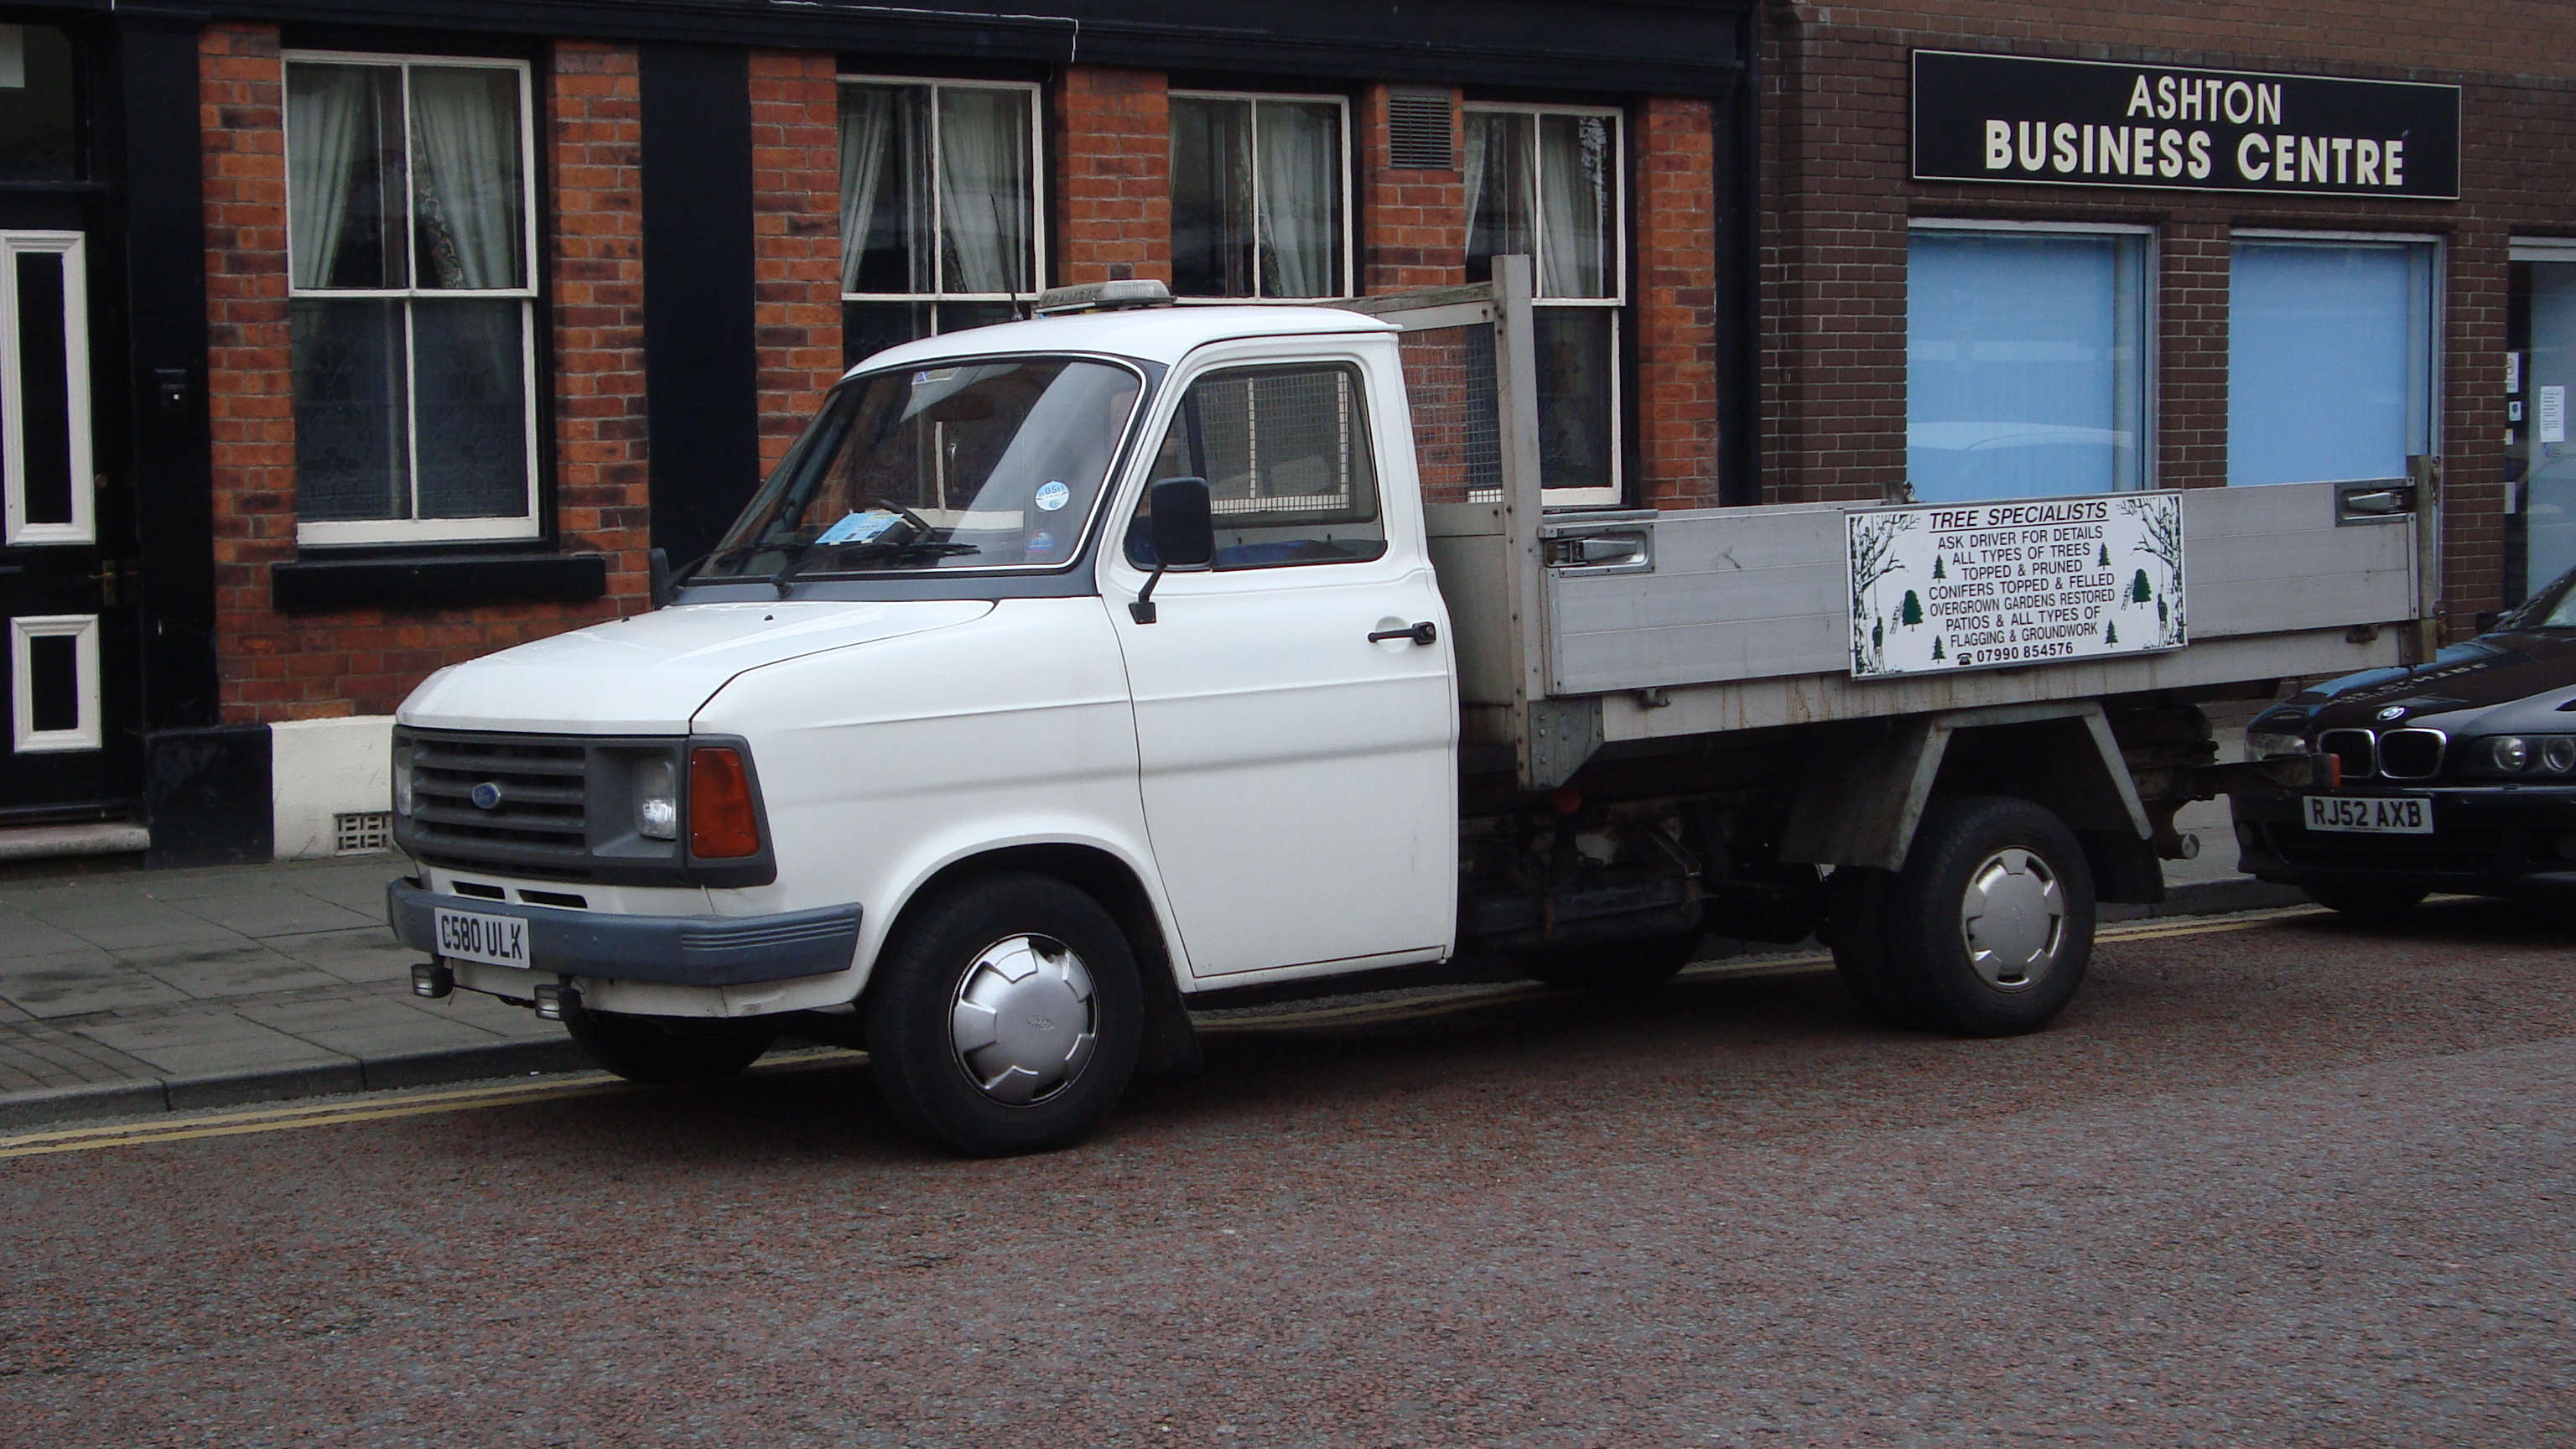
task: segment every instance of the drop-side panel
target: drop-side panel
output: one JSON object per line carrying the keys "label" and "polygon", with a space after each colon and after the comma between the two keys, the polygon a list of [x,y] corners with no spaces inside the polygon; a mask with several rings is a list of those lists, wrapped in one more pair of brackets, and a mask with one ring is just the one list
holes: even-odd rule
{"label": "drop-side panel", "polygon": [[[1842,506],[1811,505],[1669,512],[1653,519],[1655,568],[1649,573],[1547,573],[1545,613],[1549,692],[1562,696],[1846,673],[1848,666],[1847,577]],[[2336,527],[2333,483],[2189,491],[2185,496],[2185,594],[2191,637],[2204,641],[2398,623],[2414,617],[2413,532],[2404,522]],[[1999,677],[1983,671],[1941,676],[1951,696],[2076,697],[2097,693],[2098,671],[2064,665],[2008,672],[2047,681],[2035,694],[2028,682],[1988,688],[1975,682]],[[2313,669],[2291,657],[2289,673],[2324,673],[2353,667],[2349,649],[2311,646]],[[1801,690],[1834,718],[1846,713],[1825,703],[1841,690]],[[1853,687],[1862,691],[1895,687],[1873,680]],[[2265,651],[2266,668],[2280,664],[2279,651]]]}

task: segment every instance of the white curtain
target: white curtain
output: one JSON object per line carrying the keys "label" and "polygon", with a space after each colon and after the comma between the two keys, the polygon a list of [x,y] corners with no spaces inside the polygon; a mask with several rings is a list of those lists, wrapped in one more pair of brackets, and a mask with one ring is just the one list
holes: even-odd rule
{"label": "white curtain", "polygon": [[847,86],[841,89],[840,118],[840,174],[842,245],[842,291],[857,291],[861,265],[869,244],[869,228],[875,213],[895,111],[895,93],[884,88]]}
{"label": "white curtain", "polygon": [[939,91],[939,186],[946,272],[942,289],[949,292],[1004,294],[1028,290],[1031,211],[1028,96],[1026,92],[948,88]]}
{"label": "white curtain", "polygon": [[1530,191],[1531,118],[1523,113],[1470,113],[1467,118],[1467,194],[1470,211],[1467,255],[1478,262],[1499,255],[1531,253],[1537,199]]}
{"label": "white curtain", "polygon": [[1539,295],[1551,297],[1608,297],[1610,185],[1613,162],[1607,117],[1551,115],[1540,118],[1541,222],[1544,230],[1540,255]]}
{"label": "white curtain", "polygon": [[360,141],[369,112],[368,72],[358,67],[297,64],[289,68],[288,106],[292,282],[301,289],[328,286],[331,263],[339,248]]}
{"label": "white curtain", "polygon": [[1341,291],[1336,273],[1339,149],[1338,107],[1307,104],[1263,102],[1256,107],[1262,194],[1257,198],[1259,237],[1265,268],[1263,294],[1270,297],[1305,298],[1336,295]]}
{"label": "white curtain", "polygon": [[471,289],[523,287],[520,154],[516,71],[487,68],[448,68],[417,66],[411,75],[416,203],[429,235],[431,254],[419,285]]}

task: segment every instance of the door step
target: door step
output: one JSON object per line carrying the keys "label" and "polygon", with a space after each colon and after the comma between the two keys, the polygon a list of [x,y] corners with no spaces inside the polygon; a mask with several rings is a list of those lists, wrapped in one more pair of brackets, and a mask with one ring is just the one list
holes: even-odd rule
{"label": "door step", "polygon": [[0,869],[34,863],[82,861],[103,857],[139,856],[151,846],[151,833],[146,827],[129,822],[111,821],[0,828]]}

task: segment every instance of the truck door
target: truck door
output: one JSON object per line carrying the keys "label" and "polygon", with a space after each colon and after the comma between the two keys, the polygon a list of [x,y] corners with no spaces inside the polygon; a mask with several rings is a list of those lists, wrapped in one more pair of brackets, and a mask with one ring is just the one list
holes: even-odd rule
{"label": "truck door", "polygon": [[[1455,707],[1446,619],[1409,492],[1384,495],[1410,477],[1409,435],[1391,441],[1399,467],[1380,472],[1391,443],[1371,422],[1372,375],[1358,357],[1316,359],[1310,339],[1297,359],[1206,367],[1187,379],[1143,480],[1195,475],[1210,482],[1218,552],[1208,569],[1167,573],[1155,589],[1155,623],[1138,623],[1127,606],[1153,565],[1141,490],[1103,571],[1134,698],[1146,823],[1194,974],[1200,978],[1320,962],[1364,966],[1441,957],[1451,943],[1455,896]],[[1406,632],[1428,623],[1423,644]]]}

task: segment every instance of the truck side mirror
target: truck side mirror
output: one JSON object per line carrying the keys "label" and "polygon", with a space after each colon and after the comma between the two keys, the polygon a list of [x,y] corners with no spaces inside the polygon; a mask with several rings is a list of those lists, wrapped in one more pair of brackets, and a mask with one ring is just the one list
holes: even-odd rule
{"label": "truck side mirror", "polygon": [[1206,480],[1195,476],[1160,479],[1151,486],[1150,533],[1159,570],[1164,567],[1199,567],[1211,562],[1215,549],[1210,488]]}
{"label": "truck side mirror", "polygon": [[1154,570],[1130,607],[1131,618],[1138,624],[1156,623],[1157,611],[1151,595],[1168,567],[1202,567],[1211,561],[1215,552],[1209,484],[1199,476],[1159,479],[1151,485],[1148,498],[1149,536],[1155,558]]}

